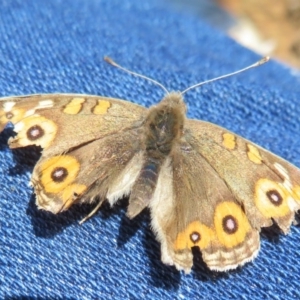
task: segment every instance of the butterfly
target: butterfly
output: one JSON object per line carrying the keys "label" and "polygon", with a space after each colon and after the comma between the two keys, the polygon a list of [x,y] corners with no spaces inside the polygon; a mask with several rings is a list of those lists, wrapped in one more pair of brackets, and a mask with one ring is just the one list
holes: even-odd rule
{"label": "butterfly", "polygon": [[161,259],[163,263],[174,266],[179,270],[190,271],[193,265],[192,247],[199,247],[204,261],[211,270],[228,271],[255,259],[260,247],[260,228],[271,226],[275,222],[283,233],[287,234],[300,204],[300,170],[283,159],[223,128],[208,122],[187,119],[183,92],[167,92],[165,97],[157,105],[147,108],[126,101],[99,96],[71,94],[49,94],[2,98],[0,102],[0,132],[9,123],[13,124],[16,135],[7,141],[11,149],[35,145],[43,147],[43,152],[32,173],[31,182],[34,188],[38,208],[57,214],[70,208],[73,204],[97,202],[97,207],[88,217],[106,200],[113,206],[123,196],[129,196],[128,218],[134,218],[146,208],[150,209],[152,227],[161,246]]}

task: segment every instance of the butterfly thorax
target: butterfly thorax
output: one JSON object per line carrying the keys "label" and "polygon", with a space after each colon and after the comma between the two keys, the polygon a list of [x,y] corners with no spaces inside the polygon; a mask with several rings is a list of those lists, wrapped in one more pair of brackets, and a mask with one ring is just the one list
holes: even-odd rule
{"label": "butterfly thorax", "polygon": [[144,139],[145,146],[144,153],[144,159],[140,173],[137,180],[133,186],[129,202],[128,215],[131,218],[135,216],[148,205],[152,198],[156,187],[158,178],[162,165],[170,153],[174,144],[182,137],[185,117],[186,107],[182,97],[180,93],[170,93],[157,105],[150,108],[149,112],[145,120],[144,127],[145,132]]}
{"label": "butterfly thorax", "polygon": [[172,148],[173,144],[181,138],[183,130],[184,122],[185,118],[186,106],[180,93],[173,92],[169,94],[157,105],[150,108],[149,113],[146,119],[145,126],[146,133],[145,136],[146,151],[148,155],[160,156],[164,157],[169,154]]}

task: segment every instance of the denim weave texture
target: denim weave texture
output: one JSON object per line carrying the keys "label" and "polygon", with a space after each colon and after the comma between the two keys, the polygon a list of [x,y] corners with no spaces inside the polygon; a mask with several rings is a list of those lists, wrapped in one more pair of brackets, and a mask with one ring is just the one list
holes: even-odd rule
{"label": "denim weave texture", "polygon": [[[149,212],[145,211],[132,221],[126,217],[126,200],[120,201],[112,208],[105,204],[92,219],[80,226],[78,222],[91,210],[91,206],[74,206],[69,211],[56,215],[36,209],[33,189],[28,184],[33,167],[39,156],[39,150],[32,148],[9,150],[7,140],[13,134],[10,126],[0,135],[0,298],[67,299],[300,299],[300,252],[299,247],[300,231],[298,226],[292,226],[290,234],[286,236],[269,233],[262,234],[260,253],[254,261],[236,270],[224,273],[210,272],[198,256],[195,260],[195,266],[190,274],[186,275],[160,261],[160,246],[151,230]],[[170,0],[105,0],[51,0],[0,0],[0,96],[56,92],[93,94],[125,99],[148,107],[160,101],[164,94],[160,88],[142,79],[131,76],[114,68],[103,61],[103,56],[108,55],[124,66],[155,79],[163,84],[170,90],[182,90],[195,83],[231,72],[257,61],[260,57],[232,40],[206,23],[197,11],[176,5]],[[184,96],[188,106],[188,116],[216,123],[256,143],[281,156],[299,167],[300,163],[300,131],[299,116],[300,74],[274,60],[265,65],[236,76],[210,84],[189,92]]]}

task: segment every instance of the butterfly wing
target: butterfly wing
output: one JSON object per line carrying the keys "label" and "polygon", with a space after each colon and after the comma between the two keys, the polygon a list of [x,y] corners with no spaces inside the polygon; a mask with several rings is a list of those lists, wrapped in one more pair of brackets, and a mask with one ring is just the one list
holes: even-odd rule
{"label": "butterfly wing", "polygon": [[67,151],[72,148],[106,136],[123,131],[138,125],[143,118],[146,109],[138,105],[125,101],[103,97],[84,95],[51,94],[49,95],[36,95],[17,97],[2,98],[0,101],[0,130],[2,131],[8,122],[14,123],[17,136],[9,141],[11,148],[21,147],[35,144],[44,148],[43,155],[47,156]]}
{"label": "butterfly wing", "polygon": [[189,128],[191,133],[195,138],[197,142],[195,145],[200,153],[217,172],[226,183],[240,204],[244,206],[244,210],[255,228],[259,229],[268,225],[272,218],[284,233],[287,233],[294,218],[295,211],[299,209],[300,200],[299,198],[300,170],[283,159],[256,145],[224,129],[210,123],[193,121],[189,121]]}
{"label": "butterfly wing", "polygon": [[91,201],[96,196],[100,196],[104,200],[106,196],[112,203],[124,194],[128,194],[142,163],[140,132],[143,128],[143,120],[146,109],[126,101],[102,97],[83,95],[59,95],[35,95],[31,96],[3,98],[0,103],[0,129],[2,130],[8,122],[13,123],[17,134],[14,138],[10,138],[9,143],[11,148],[22,147],[30,145],[37,145],[43,148],[42,157],[35,166],[31,180],[37,196],[37,203],[39,207],[55,213],[68,208],[76,201]]}
{"label": "butterfly wing", "polygon": [[254,144],[224,129],[210,123],[188,120],[183,140],[175,146],[159,177],[156,196],[151,204],[152,225],[162,245],[162,261],[189,272],[193,263],[191,248],[197,246],[201,249],[203,259],[210,269],[220,271],[231,269],[250,261],[257,255],[260,245],[259,232],[261,228],[271,226],[274,220],[286,234],[300,205],[300,171],[289,163]]}

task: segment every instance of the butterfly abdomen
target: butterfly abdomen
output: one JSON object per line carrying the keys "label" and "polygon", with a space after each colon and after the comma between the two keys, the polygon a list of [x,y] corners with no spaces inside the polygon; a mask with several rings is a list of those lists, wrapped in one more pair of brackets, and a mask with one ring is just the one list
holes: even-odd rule
{"label": "butterfly abdomen", "polygon": [[147,207],[154,193],[157,183],[159,173],[163,159],[157,159],[150,157],[148,157],[145,162],[141,170],[137,180],[133,186],[129,201],[129,207],[128,205],[127,215],[131,218],[135,217],[138,214],[146,207]]}
{"label": "butterfly abdomen", "polygon": [[157,161],[151,158],[143,168],[141,172],[141,177],[145,180],[145,184],[149,185],[150,186],[155,187],[155,186],[157,179],[158,172],[160,168],[160,161]]}

